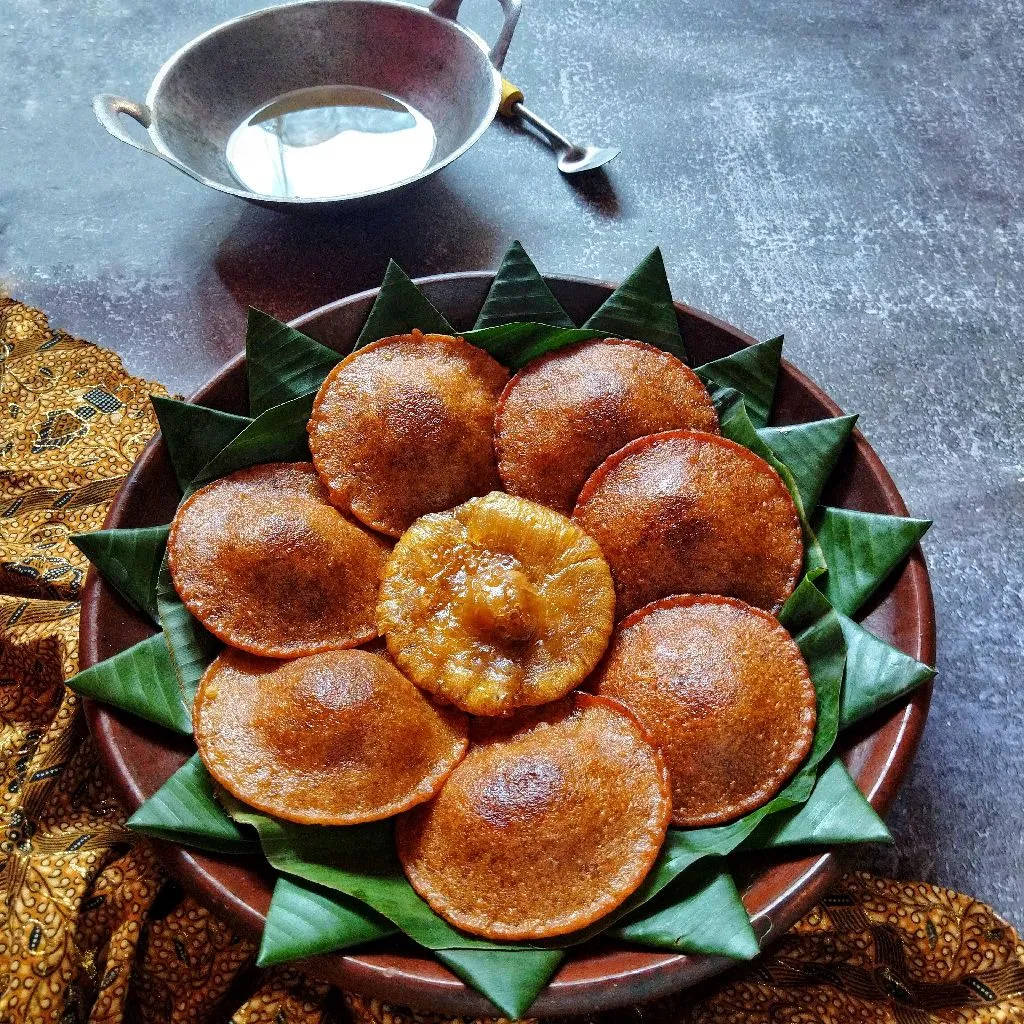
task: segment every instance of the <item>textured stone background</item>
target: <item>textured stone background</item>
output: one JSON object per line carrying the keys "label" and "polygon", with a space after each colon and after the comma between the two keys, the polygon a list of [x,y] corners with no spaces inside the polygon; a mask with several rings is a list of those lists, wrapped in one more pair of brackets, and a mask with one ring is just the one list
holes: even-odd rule
{"label": "textured stone background", "polygon": [[[0,287],[47,310],[57,324],[122,352],[130,369],[187,394],[241,346],[244,309],[250,302],[284,318],[377,283],[391,254],[413,275],[494,266],[510,238],[519,237],[543,269],[617,280],[657,242],[665,251],[676,295],[762,337],[784,330],[788,355],[852,411],[896,478],[913,513],[937,520],[925,544],[938,604],[940,672],[924,745],[890,820],[898,843],[891,851],[855,854],[856,862],[972,892],[1024,926],[1024,684],[1021,680],[1024,570],[1024,275],[1024,112],[1024,8],[1019,0],[843,0],[692,3],[679,0],[528,0],[507,67],[535,109],[578,137],[624,147],[607,176],[575,186],[558,175],[548,151],[530,136],[499,125],[435,182],[374,216],[296,218],[252,208],[213,193],[104,135],[89,110],[92,93],[109,90],[141,99],[162,60],[201,29],[259,5],[252,0],[4,0],[0,5]],[[486,0],[467,0],[469,21],[487,29],[498,20]]]}

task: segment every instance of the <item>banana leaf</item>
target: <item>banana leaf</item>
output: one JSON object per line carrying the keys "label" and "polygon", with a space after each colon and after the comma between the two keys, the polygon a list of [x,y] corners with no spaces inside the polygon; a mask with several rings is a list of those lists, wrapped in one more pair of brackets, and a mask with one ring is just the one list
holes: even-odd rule
{"label": "banana leaf", "polygon": [[256,828],[265,855],[275,870],[346,894],[362,901],[393,922],[415,942],[429,949],[458,948],[517,949],[513,944],[491,942],[460,933],[432,911],[415,892],[402,871],[395,849],[392,821],[340,827],[298,825],[267,816],[221,794],[228,811],[236,821]]}
{"label": "banana leaf", "polygon": [[771,465],[783,480],[792,497],[800,520],[805,552],[805,572],[818,572],[826,567],[825,555],[809,522],[809,514],[801,495],[801,482],[797,480],[789,466],[780,460],[760,436],[750,419],[745,398],[735,388],[717,387],[714,392],[713,397],[719,417],[720,429],[723,436],[748,448]]}
{"label": "banana leaf", "polygon": [[730,355],[701,365],[694,370],[714,394],[715,388],[726,387],[737,391],[743,396],[752,424],[758,429],[767,425],[773,403],[783,345],[783,335],[769,340],[743,349]]}
{"label": "banana leaf", "polygon": [[155,593],[157,577],[164,554],[169,528],[164,526],[106,530],[72,535],[70,539],[95,567],[105,580],[112,584],[131,606],[148,616],[155,624],[159,624]]}
{"label": "banana leaf", "polygon": [[[337,893],[281,878],[276,885],[261,945],[259,960],[261,966],[328,952],[367,942],[397,932],[395,926],[360,902]],[[259,849],[259,843],[244,833],[217,800],[212,782],[198,755],[194,755],[160,790],[147,800],[127,822],[129,827],[145,835],[217,853],[251,853]]]}
{"label": "banana leaf", "polygon": [[311,393],[275,406],[261,414],[248,425],[201,470],[191,484],[189,491],[193,491],[204,484],[246,467],[262,463],[280,461],[309,461],[307,425],[316,395]]}
{"label": "banana leaf", "polygon": [[848,649],[846,676],[840,709],[840,727],[844,729],[877,710],[905,696],[935,675],[935,670],[893,647],[845,615],[838,615]]}
{"label": "banana leaf", "polygon": [[805,577],[781,610],[779,620],[791,634],[806,661],[817,694],[817,718],[814,742],[804,771],[817,766],[834,745],[839,729],[839,708],[847,654],[844,634],[838,616],[826,601],[820,601],[820,593],[811,578]]}
{"label": "banana leaf", "polygon": [[[714,829],[686,831],[671,829],[663,855],[667,867],[661,878],[651,877],[644,886],[657,887],[653,898],[641,899],[638,908],[608,930],[609,935],[657,948],[672,948],[662,944],[670,931],[665,928],[671,921],[676,928],[688,921],[692,927],[692,945],[676,947],[687,951],[724,955],[745,955],[727,945],[732,933],[741,943],[744,932],[734,903],[732,915],[705,914],[693,905],[695,888],[691,881],[696,871],[715,872],[719,857],[734,850],[805,845],[821,845],[889,841],[887,827],[860,792],[840,761],[835,758],[822,770],[806,803],[792,803],[785,793],[776,798],[773,809],[762,808],[737,822]],[[747,956],[756,955],[756,950],[750,947]],[[672,875],[669,883],[664,881],[665,874]]]}
{"label": "banana leaf", "polygon": [[154,838],[176,842],[207,851],[228,854],[254,853],[258,851],[258,844],[241,830],[216,800],[212,781],[197,754],[192,757],[128,819],[127,825],[134,830]]}
{"label": "banana leaf", "polygon": [[[281,823],[249,809],[222,793],[219,801],[207,772],[196,755],[135,813],[128,825],[143,834],[217,852],[247,852],[253,848],[235,822],[255,826],[271,865],[291,877],[277,882],[260,951],[261,965],[324,953],[389,935],[398,930],[390,919],[419,922],[403,928],[414,940],[433,949],[437,943],[467,947],[447,950],[440,958],[461,977],[493,1001],[504,1013],[522,1013],[564,959],[564,951],[491,943],[462,935],[434,914],[412,890],[400,868],[394,849],[391,821],[349,828],[326,829]],[[220,800],[230,806],[234,819],[228,816]],[[483,951],[491,956],[470,956]]]}
{"label": "banana leaf", "polygon": [[757,433],[779,460],[790,469],[799,490],[804,509],[809,512],[817,506],[822,490],[850,436],[858,417],[853,415],[781,427],[760,428]]}
{"label": "banana leaf", "polygon": [[612,927],[607,933],[612,937],[648,947],[747,960],[759,955],[759,945],[735,882],[720,858],[710,858],[688,870],[626,922]]}
{"label": "banana leaf", "polygon": [[820,773],[810,798],[802,806],[770,816],[743,842],[741,849],[761,849],[792,846],[833,845],[868,842],[891,842],[891,836],[884,822],[863,795],[839,758],[833,758]]}
{"label": "banana leaf", "polygon": [[862,512],[849,509],[827,507],[822,509],[816,524],[816,532],[829,569],[824,592],[836,611],[850,616],[854,615],[911,551],[931,525],[931,521]]}
{"label": "banana leaf", "polygon": [[474,330],[527,322],[561,328],[574,328],[575,324],[554,296],[520,242],[514,241],[505,254],[474,326]]}
{"label": "banana leaf", "polygon": [[251,416],[256,417],[277,406],[318,390],[324,379],[342,357],[336,352],[263,312],[249,308],[246,332],[246,365]]}
{"label": "banana leaf", "polygon": [[156,601],[160,620],[174,673],[183,699],[190,715],[200,680],[206,668],[222,648],[221,642],[206,630],[191,614],[180,599],[174,587],[165,556],[158,575]]}
{"label": "banana leaf", "polygon": [[190,403],[152,395],[151,401],[157,416],[161,431],[179,486],[185,491],[202,468],[246,427],[253,421],[249,418]]}
{"label": "banana leaf", "polygon": [[427,333],[454,334],[453,329],[447,321],[434,307],[394,260],[390,259],[381,288],[354,346],[355,350],[382,338],[409,333],[414,329]]}
{"label": "banana leaf", "polygon": [[[141,832],[203,848],[210,848],[210,835],[225,818],[224,804],[236,821],[256,827],[270,864],[285,874],[325,888],[321,898],[329,898],[327,889],[338,895],[344,908],[352,898],[363,901],[402,928],[411,938],[430,949],[454,948],[505,954],[542,945],[548,956],[540,959],[554,972],[561,958],[560,948],[582,942],[604,930],[621,913],[587,930],[561,939],[526,947],[508,943],[494,943],[464,935],[445,923],[417,896],[405,878],[394,850],[391,822],[335,829],[294,825],[276,820],[246,807],[221,791],[216,796],[204,769],[196,757],[138,811],[131,824]],[[730,935],[720,934],[716,923],[708,922],[705,937],[709,950],[732,941]],[[534,977],[541,966],[520,957],[514,962]],[[302,955],[329,951],[327,946],[316,949],[309,946]],[[188,809],[195,814],[194,828],[189,827]],[[658,892],[680,872],[676,871],[659,886]],[[168,788],[175,798],[165,799]]]}
{"label": "banana leaf", "polygon": [[824,570],[815,570],[805,575],[781,609],[778,616],[779,621],[793,637],[811,628],[823,618],[833,611],[828,601],[815,584],[822,574]]}
{"label": "banana leaf", "polygon": [[524,1016],[536,998],[557,971],[565,956],[564,951],[542,949],[524,950],[451,949],[434,951],[434,956],[460,978],[487,998],[508,1018],[514,1021]]}
{"label": "banana leaf", "polygon": [[[278,870],[362,899],[395,922],[416,941],[429,948],[460,947],[497,949],[506,952],[515,946],[489,943],[463,936],[436,916],[408,885],[397,862],[389,823],[354,828],[328,829],[284,824],[240,806],[231,807],[238,820],[257,826],[266,856]],[[597,927],[564,939],[563,946],[586,940],[620,917],[631,923],[629,914],[659,893],[689,867],[705,857],[725,854],[737,846],[766,817],[777,810],[791,807],[809,795],[814,784],[814,767],[835,739],[835,713],[828,708],[837,704],[842,667],[842,631],[828,620],[831,612],[822,594],[808,581],[799,588],[783,613],[811,667],[819,693],[819,724],[813,753],[802,773],[770,804],[734,824],[717,829],[671,830],[661,860],[638,894],[624,908]],[[711,947],[733,941],[709,923],[703,940]],[[659,912],[672,913],[671,903],[666,899],[659,906]],[[689,896],[682,892],[678,898],[685,902]],[[654,933],[648,943],[658,941]]]}
{"label": "banana leaf", "polygon": [[350,948],[396,934],[395,926],[360,902],[312,885],[297,882],[282,876],[277,879],[268,912],[256,964],[264,967]]}
{"label": "banana leaf", "polygon": [[466,341],[485,350],[498,361],[513,370],[518,370],[535,358],[546,353],[575,343],[605,336],[603,332],[580,328],[568,329],[548,326],[538,323],[515,323],[469,331],[463,336]]}
{"label": "banana leaf", "polygon": [[191,734],[190,716],[185,708],[163,634],[157,634],[79,673],[67,681],[67,686],[80,695],[112,705],[181,734]]}
{"label": "banana leaf", "polygon": [[626,338],[643,341],[669,352],[685,362],[687,356],[679,328],[670,288],[660,247],[655,248],[586,322],[582,327],[595,329],[608,337]]}
{"label": "banana leaf", "polygon": [[733,852],[764,820],[777,813],[789,810],[806,802],[813,791],[816,774],[814,766],[803,768],[783,790],[767,804],[729,824],[707,828],[686,830],[675,828],[670,829],[656,865],[635,895],[621,909],[625,924],[632,922],[636,911],[642,918],[644,905],[656,896],[686,870],[708,857],[723,857]]}
{"label": "banana leaf", "polygon": [[[462,934],[433,912],[411,887],[401,869],[394,846],[393,827],[391,821],[337,828],[297,825],[276,820],[228,799],[227,806],[235,820],[256,828],[265,857],[278,872],[327,888],[333,889],[365,903],[396,925],[416,943],[431,950],[500,952],[500,957],[448,957],[443,961],[502,1010],[530,1003],[554,972],[563,955],[557,950],[538,950],[509,943],[495,943]],[[534,956],[507,958],[509,953],[526,949]]]}

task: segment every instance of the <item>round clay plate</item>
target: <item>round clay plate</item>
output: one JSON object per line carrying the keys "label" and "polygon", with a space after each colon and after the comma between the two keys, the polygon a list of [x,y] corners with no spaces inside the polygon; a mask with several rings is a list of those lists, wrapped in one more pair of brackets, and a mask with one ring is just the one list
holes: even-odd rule
{"label": "round clay plate", "polygon": [[[645,1001],[694,985],[729,966],[724,959],[650,951],[597,940],[573,951],[530,1012],[539,1015],[585,1014]],[[420,1009],[467,1015],[493,1013],[490,1004],[412,944],[393,942],[359,954],[322,956],[301,965],[308,973],[357,992]],[[188,742],[129,715],[89,702],[86,710],[103,762],[129,812],[155,792],[192,752]],[[835,872],[831,855],[819,852],[813,856],[752,855],[737,860],[737,878],[761,943],[778,938],[822,897]],[[841,738],[844,761],[877,810],[886,812],[914,755],[927,715],[930,691],[923,686],[909,700],[877,714]],[[169,871],[237,928],[255,939],[262,932],[274,876],[260,859],[208,856],[171,843],[155,843]],[[920,550],[915,550],[901,571],[875,596],[863,620],[869,629],[912,656],[932,665],[935,653],[934,608],[927,572]],[[146,447],[113,503],[106,524],[107,528],[165,524],[171,520],[180,496],[160,435]],[[84,591],[81,624],[81,665],[85,668],[151,635],[152,627],[122,601],[113,589],[91,571]],[[872,512],[904,515],[908,512],[889,474],[863,437],[856,432],[823,498],[824,503]],[[349,352],[376,295],[376,289],[344,299],[302,316],[293,325],[339,352]],[[432,277],[419,282],[428,298],[457,328],[469,329],[493,278],[485,272]],[[737,329],[678,303],[676,316],[694,366],[734,352],[754,340]],[[841,414],[841,410],[809,379],[784,362],[779,379],[773,422],[787,425]],[[241,414],[248,413],[244,357],[240,354],[194,396],[196,402]],[[577,323],[582,323],[613,290],[610,285],[572,278],[547,278],[552,291]]]}

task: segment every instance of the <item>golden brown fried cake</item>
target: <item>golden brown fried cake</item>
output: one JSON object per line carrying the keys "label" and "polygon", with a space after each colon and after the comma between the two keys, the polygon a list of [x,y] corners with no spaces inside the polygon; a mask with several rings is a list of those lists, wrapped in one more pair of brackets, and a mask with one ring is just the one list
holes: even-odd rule
{"label": "golden brown fried cake", "polygon": [[726,823],[764,804],[778,792],[808,754],[812,744],[816,718],[816,693],[801,651],[774,617],[741,601],[725,597],[685,595],[662,599],[628,616],[618,627],[607,656],[590,684],[595,693],[622,701],[637,717],[666,758],[672,785],[673,825],[701,827]]}
{"label": "golden brown fried cake", "polygon": [[534,503],[496,491],[446,512],[424,516],[402,535],[385,569],[377,615],[378,626],[397,665],[419,686],[475,715],[501,715],[562,697],[589,674],[605,650],[613,625],[614,595],[609,569],[596,543],[566,517]]}
{"label": "golden brown fried cake", "polygon": [[168,563],[175,588],[190,612],[211,632],[228,644],[264,656],[284,658],[359,645],[375,636],[374,612],[382,569],[390,548],[383,539],[345,518],[327,500],[326,492],[310,463],[271,463],[240,470],[199,489],[182,504],[174,518],[167,545]]}
{"label": "golden brown fried cake", "polygon": [[597,540],[611,568],[616,588],[618,618],[658,598],[679,593],[705,593],[732,596],[767,610],[778,611],[796,586],[804,559],[801,528],[795,504],[779,474],[764,460],[740,445],[723,437],[680,429],[635,440],[608,458],[585,483],[572,518]]}
{"label": "golden brown fried cake", "polygon": [[434,800],[398,820],[398,853],[410,883],[438,914],[458,928],[493,939],[533,940],[566,934],[589,925],[616,908],[638,887],[655,861],[666,833],[671,808],[665,762],[633,718],[615,703],[584,694],[579,694],[505,722],[489,722],[485,737],[475,737],[471,750]]}
{"label": "golden brown fried cake", "polygon": [[493,422],[497,399],[508,377],[508,371],[482,350],[454,337],[417,333],[383,339],[354,352],[332,370],[317,395],[308,427],[313,461],[329,491],[333,503],[369,526],[396,537],[421,515],[443,510],[500,486],[493,451]]}
{"label": "golden brown fried cake", "polygon": [[227,649],[212,663],[201,680],[193,712],[195,737],[201,759],[215,780],[245,804],[286,820],[320,825],[346,825],[382,819],[406,810],[434,795],[465,752],[468,740],[468,719],[454,709],[436,707],[385,659],[362,650],[331,651],[285,662],[269,660]]}
{"label": "golden brown fried cake", "polygon": [[718,433],[718,420],[711,398],[697,375],[673,355],[639,341],[608,339],[575,344],[532,361],[508,383],[499,401],[495,427],[495,442],[499,473],[507,492],[537,501],[570,516],[583,484],[604,459],[633,439],[674,428],[688,428]]}

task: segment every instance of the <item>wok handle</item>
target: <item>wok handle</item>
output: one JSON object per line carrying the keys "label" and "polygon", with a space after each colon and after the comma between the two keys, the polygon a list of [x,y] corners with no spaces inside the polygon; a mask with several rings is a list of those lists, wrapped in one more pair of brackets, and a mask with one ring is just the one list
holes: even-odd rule
{"label": "wok handle", "polygon": [[[504,16],[504,21],[497,39],[489,52],[489,57],[493,66],[500,72],[503,66],[521,10],[521,0],[498,0]],[[432,13],[452,21],[457,21],[462,0],[433,0],[429,8]]]}
{"label": "wok handle", "polygon": [[155,156],[164,157],[147,138],[143,141],[135,138],[126,131],[120,122],[120,114],[126,114],[148,130],[151,123],[151,112],[147,106],[128,99],[109,94],[98,94],[93,101],[93,109],[99,123],[114,137],[124,143]]}
{"label": "wok handle", "polygon": [[98,121],[114,138],[143,152],[159,158],[195,180],[208,184],[193,171],[169,155],[160,151],[152,142],[147,134],[144,139],[137,139],[127,132],[120,121],[120,115],[126,114],[148,130],[151,124],[151,111],[147,105],[110,94],[98,94],[93,101],[93,109]]}

